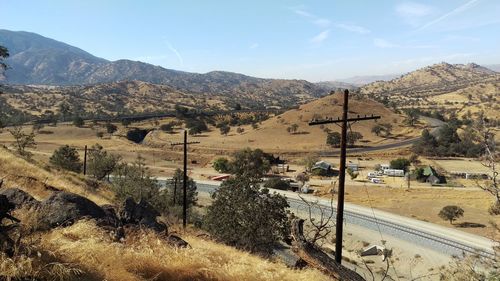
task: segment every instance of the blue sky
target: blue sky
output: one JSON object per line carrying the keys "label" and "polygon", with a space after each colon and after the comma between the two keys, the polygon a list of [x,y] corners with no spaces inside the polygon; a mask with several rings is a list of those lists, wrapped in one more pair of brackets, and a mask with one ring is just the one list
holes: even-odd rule
{"label": "blue sky", "polygon": [[332,80],[359,75],[375,75],[407,72],[437,62],[493,64],[500,64],[500,0],[442,0],[438,1],[360,0],[287,1],[283,0],[223,1],[193,0],[171,1],[86,0],[78,1],[58,0],[37,1],[1,0],[2,17],[0,29],[31,31],[79,47],[97,56],[112,60],[124,58],[143,61],[168,68],[202,73],[214,70],[232,71],[260,77],[306,79],[311,81]]}

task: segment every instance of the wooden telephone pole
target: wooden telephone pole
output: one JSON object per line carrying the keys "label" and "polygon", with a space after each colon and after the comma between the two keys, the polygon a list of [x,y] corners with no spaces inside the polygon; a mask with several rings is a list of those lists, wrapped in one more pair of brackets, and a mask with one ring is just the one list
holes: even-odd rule
{"label": "wooden telephone pole", "polygon": [[187,145],[190,144],[195,144],[200,143],[196,141],[194,142],[187,142],[187,130],[185,130],[184,133],[184,141],[179,143],[172,143],[171,146],[183,145],[184,156],[183,167],[183,227],[185,230],[187,223]]}
{"label": "wooden telephone pole", "polygon": [[84,158],[83,171],[83,175],[86,175],[87,161],[87,145],[85,145],[84,150]]}
{"label": "wooden telephone pole", "polygon": [[349,91],[346,89],[343,96],[343,114],[342,119],[336,119],[314,120],[309,123],[310,126],[316,125],[337,123],[341,123],[341,149],[339,171],[339,184],[337,205],[336,228],[335,259],[337,263],[341,264],[342,258],[343,218],[344,212],[345,175],[346,165],[347,132],[348,122],[352,122],[354,123],[358,121],[380,119],[380,116],[368,116],[360,117],[359,115],[355,118],[348,118],[348,99]]}

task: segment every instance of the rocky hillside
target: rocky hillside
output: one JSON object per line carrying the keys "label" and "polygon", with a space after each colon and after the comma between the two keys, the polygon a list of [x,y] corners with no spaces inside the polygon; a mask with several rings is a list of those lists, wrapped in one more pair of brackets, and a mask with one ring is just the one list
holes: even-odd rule
{"label": "rocky hillside", "polygon": [[165,221],[145,200],[137,203],[132,200],[117,202],[111,188],[105,184],[91,180],[80,175],[51,168],[45,163],[23,160],[0,146],[0,219],[8,214],[19,220],[19,224],[13,224],[7,219],[0,220],[0,280],[108,280],[112,281],[131,280],[137,281],[154,280],[198,280],[202,281],[257,280],[333,280],[315,269],[308,268],[301,270],[290,269],[284,263],[267,259],[218,243],[202,232],[191,227],[179,232],[181,226],[171,223],[166,228]]}
{"label": "rocky hillside", "polygon": [[492,118],[496,119],[500,118],[500,108],[498,101],[500,97],[500,73],[476,64],[449,64],[444,62],[417,70],[387,82],[374,82],[361,88],[360,93],[380,101],[390,107],[400,109],[412,107],[418,108],[428,111],[436,111],[443,115],[455,114],[459,117],[469,118],[482,112],[486,113]]}
{"label": "rocky hillside", "polygon": [[110,61],[96,57],[82,50],[64,43],[33,33],[25,32],[14,32],[6,30],[0,30],[0,44],[8,48],[11,56],[5,62],[11,67],[6,73],[5,82],[12,84],[77,85],[83,85],[114,82],[126,80],[138,80],[151,83],[168,85],[177,90],[192,93],[199,93],[247,98],[258,101],[261,97],[272,99],[288,100],[293,103],[307,101],[325,94],[322,88],[303,80],[264,79],[228,72],[216,71],[203,74],[177,71],[137,61],[125,60]]}
{"label": "rocky hillside", "polygon": [[361,89],[361,93],[369,95],[382,95],[391,96],[397,94],[420,94],[424,93],[431,94],[436,93],[449,92],[480,83],[500,80],[500,74],[489,69],[473,63],[464,65],[460,64],[449,64],[444,62],[434,65],[428,66],[401,76],[390,81],[379,81],[366,85]]}

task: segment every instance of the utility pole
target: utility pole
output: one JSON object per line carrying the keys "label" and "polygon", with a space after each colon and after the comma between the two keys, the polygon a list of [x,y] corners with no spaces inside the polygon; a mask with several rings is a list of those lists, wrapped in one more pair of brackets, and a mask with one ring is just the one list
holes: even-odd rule
{"label": "utility pole", "polygon": [[183,169],[183,227],[185,230],[187,223],[187,145],[190,144],[195,144],[200,143],[196,141],[194,142],[187,142],[187,130],[185,130],[184,133],[184,141],[181,143],[172,143],[171,146],[183,145],[184,154]]}
{"label": "utility pole", "polygon": [[341,265],[342,257],[343,219],[344,211],[345,178],[346,169],[347,143],[347,132],[348,122],[355,123],[359,121],[368,120],[380,119],[380,116],[368,116],[360,117],[359,115],[355,118],[348,118],[348,99],[349,91],[346,89],[343,94],[343,112],[342,119],[337,118],[336,120],[331,118],[322,120],[314,120],[309,123],[310,126],[324,124],[341,123],[341,149],[339,171],[339,182],[337,206],[336,225],[335,261]]}
{"label": "utility pole", "polygon": [[83,171],[83,175],[86,175],[87,159],[87,145],[85,145],[84,150],[84,160]]}
{"label": "utility pole", "polygon": [[179,179],[175,178],[174,179],[174,190],[173,203],[175,206],[176,202],[177,186],[177,180]]}

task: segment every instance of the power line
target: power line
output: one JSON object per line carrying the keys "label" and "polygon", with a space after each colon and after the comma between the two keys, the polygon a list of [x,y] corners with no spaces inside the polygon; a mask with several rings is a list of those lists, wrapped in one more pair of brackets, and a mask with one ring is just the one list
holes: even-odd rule
{"label": "power line", "polygon": [[184,156],[183,167],[183,227],[185,230],[187,223],[187,145],[190,144],[196,144],[201,142],[196,141],[188,142],[187,139],[187,130],[184,130],[184,141],[182,142],[172,143],[171,146],[183,145],[183,152]]}
{"label": "power line", "polygon": [[344,206],[345,180],[347,137],[347,130],[350,123],[355,123],[359,121],[380,119],[380,116],[363,116],[365,117],[358,116],[354,118],[348,118],[348,100],[349,92],[346,88],[343,93],[343,117],[335,119],[331,118],[322,120],[313,120],[308,124],[311,126],[317,125],[341,123],[341,150],[339,170],[339,183],[337,207],[336,228],[335,259],[337,263],[341,264],[342,258],[342,249]]}

